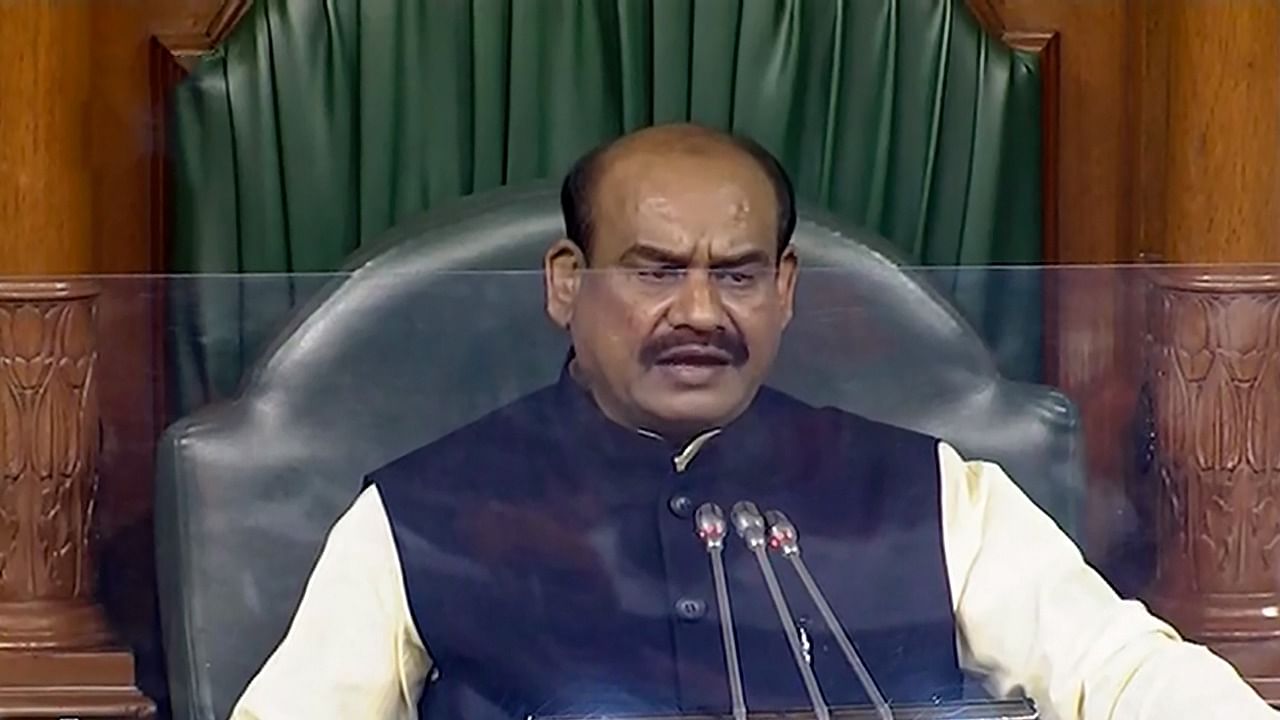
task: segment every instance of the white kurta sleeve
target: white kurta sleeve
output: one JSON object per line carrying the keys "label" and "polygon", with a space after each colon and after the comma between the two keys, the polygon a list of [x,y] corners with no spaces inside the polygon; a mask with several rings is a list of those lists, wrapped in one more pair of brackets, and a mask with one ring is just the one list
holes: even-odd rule
{"label": "white kurta sleeve", "polygon": [[1270,709],[1228,663],[1199,646],[1182,640],[1171,626],[1151,615],[1140,602],[1121,599],[1087,563],[1069,537],[994,464],[965,461],[955,450],[944,444],[939,446],[945,554],[955,610],[961,666],[986,678],[990,690],[999,696],[1023,694],[1034,699],[1047,720],[1166,720],[1174,717],[1201,720],[1275,720],[1280,714]]}
{"label": "white kurta sleeve", "polygon": [[398,556],[385,510],[376,487],[366,489],[332,529],[284,640],[247,688],[232,713],[232,720],[354,720],[410,720],[416,717],[416,704],[431,662],[409,614]]}

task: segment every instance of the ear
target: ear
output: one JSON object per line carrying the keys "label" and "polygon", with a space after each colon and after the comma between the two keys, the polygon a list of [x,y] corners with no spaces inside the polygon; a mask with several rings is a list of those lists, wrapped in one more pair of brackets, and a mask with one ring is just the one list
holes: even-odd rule
{"label": "ear", "polygon": [[553,244],[545,254],[543,264],[546,305],[546,313],[556,325],[568,330],[572,318],[577,296],[581,285],[581,273],[586,267],[585,258],[580,248],[570,240],[562,238]]}
{"label": "ear", "polygon": [[779,260],[776,278],[778,298],[781,305],[783,324],[784,328],[789,323],[794,313],[794,298],[798,272],[799,261],[793,247],[789,245],[784,250]]}

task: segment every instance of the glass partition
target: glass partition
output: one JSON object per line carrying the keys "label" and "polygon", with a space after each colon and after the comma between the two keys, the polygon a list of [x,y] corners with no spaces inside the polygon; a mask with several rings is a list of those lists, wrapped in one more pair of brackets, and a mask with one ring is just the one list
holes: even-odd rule
{"label": "glass partition", "polygon": [[[93,279],[101,440],[98,518],[103,596],[113,614],[152,581],[165,631],[141,662],[165,660],[176,716],[227,716],[256,676],[246,702],[272,703],[273,693],[316,692],[390,682],[430,717],[732,717],[736,711],[878,718],[880,698],[901,717],[1029,717],[1052,697],[1033,678],[1042,662],[1073,673],[1064,627],[1078,625],[1084,643],[1117,642],[1089,630],[1098,613],[1130,614],[1047,575],[1071,566],[1076,546],[1101,574],[1078,567],[1087,589],[1111,587],[1210,645],[1230,628],[1241,648],[1276,601],[1269,574],[1280,527],[1272,488],[1277,288],[1218,269],[1122,267],[851,270],[801,267],[793,303],[776,269],[590,271],[561,286],[534,272],[434,272],[372,264],[347,274]],[[1034,288],[1037,301],[987,314],[1026,331],[1011,354],[1034,359],[1034,382],[1005,378],[992,351],[946,298],[961,288]],[[154,582],[137,556],[151,552],[125,472],[154,476]],[[19,383],[30,312],[5,313],[5,368]],[[1227,605],[1236,613],[1227,629],[1214,613]],[[60,299],[26,303],[43,313]],[[148,637],[144,620],[126,638]],[[198,408],[176,402],[206,394]]]}

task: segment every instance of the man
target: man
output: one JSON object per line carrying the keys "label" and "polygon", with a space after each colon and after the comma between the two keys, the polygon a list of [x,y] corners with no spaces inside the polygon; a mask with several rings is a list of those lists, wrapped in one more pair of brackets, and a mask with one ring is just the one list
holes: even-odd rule
{"label": "man", "polygon": [[[558,382],[369,474],[366,488],[329,536],[287,637],[248,687],[234,718],[489,718],[717,711],[728,709],[727,677],[707,557],[693,534],[692,515],[699,504],[747,499],[786,511],[805,534],[808,562],[884,693],[895,703],[955,700],[973,675],[997,696],[1028,694],[1048,719],[1275,718],[1228,664],[1178,636],[1139,604],[1118,599],[1059,529],[994,465],[964,460],[944,442],[830,409],[815,409],[762,385],[792,314],[798,262],[789,244],[795,223],[791,185],[775,160],[754,143],[696,127],[666,126],[637,132],[583,157],[566,179],[562,199],[568,237],[549,248],[544,265],[547,313],[571,337],[573,352]],[[748,704],[752,710],[803,709],[809,701],[752,558],[739,544],[725,553]],[[780,573],[807,644],[806,657],[831,705],[867,703],[830,634],[790,573]]]}

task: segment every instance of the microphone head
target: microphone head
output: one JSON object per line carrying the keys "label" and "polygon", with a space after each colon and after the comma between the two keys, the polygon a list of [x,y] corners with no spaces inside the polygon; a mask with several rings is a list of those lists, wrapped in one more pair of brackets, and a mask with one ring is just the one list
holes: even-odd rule
{"label": "microphone head", "polygon": [[749,501],[738,501],[732,508],[731,513],[732,521],[739,536],[745,540],[748,546],[753,549],[765,543],[765,522],[756,505]]}
{"label": "microphone head", "polygon": [[717,504],[708,502],[700,506],[695,513],[695,532],[709,550],[722,547],[724,538],[726,534],[726,524],[722,510]]}
{"label": "microphone head", "polygon": [[781,552],[785,555],[799,554],[798,533],[795,527],[783,512],[775,509],[765,512],[765,519],[768,525],[768,543],[770,547]]}

